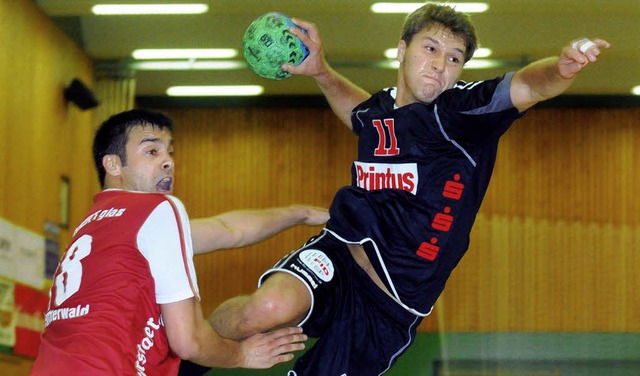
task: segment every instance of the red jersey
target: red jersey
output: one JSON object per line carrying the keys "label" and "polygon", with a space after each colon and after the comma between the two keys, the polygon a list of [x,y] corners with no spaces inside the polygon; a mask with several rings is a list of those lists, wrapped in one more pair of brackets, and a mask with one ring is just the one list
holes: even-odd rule
{"label": "red jersey", "polygon": [[45,327],[38,356],[32,369],[31,375],[177,375],[180,360],[170,349],[161,315],[160,305],[199,296],[193,261],[193,251],[188,217],[184,206],[177,198],[167,195],[117,190],[107,190],[94,196],[94,205],[85,219],[76,229],[72,241],[56,271],[50,293],[49,309],[45,316]]}

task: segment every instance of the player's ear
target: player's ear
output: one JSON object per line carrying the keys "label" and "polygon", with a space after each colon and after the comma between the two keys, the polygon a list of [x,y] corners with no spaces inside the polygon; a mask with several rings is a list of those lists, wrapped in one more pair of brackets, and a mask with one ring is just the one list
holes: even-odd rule
{"label": "player's ear", "polygon": [[397,57],[395,58],[399,61],[397,62],[403,63],[407,45],[405,41],[401,39],[398,44],[397,53]]}
{"label": "player's ear", "polygon": [[120,175],[122,166],[121,161],[119,156],[115,154],[106,154],[102,160],[102,164],[107,174],[112,176],[116,176]]}

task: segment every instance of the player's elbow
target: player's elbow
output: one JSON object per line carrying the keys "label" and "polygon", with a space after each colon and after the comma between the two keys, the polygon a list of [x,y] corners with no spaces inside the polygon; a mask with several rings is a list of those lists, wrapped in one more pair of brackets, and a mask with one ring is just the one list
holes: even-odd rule
{"label": "player's elbow", "polygon": [[213,330],[209,324],[204,320],[199,304],[194,297],[180,301],[161,305],[161,309],[164,320],[166,333],[169,346],[174,353],[181,358],[194,361],[199,364],[198,359],[205,359],[208,350],[208,346],[213,342],[212,337]]}
{"label": "player's elbow", "polygon": [[169,346],[170,344],[171,349],[176,355],[182,359],[189,360],[193,360],[198,358],[201,352],[201,350],[197,340],[186,336],[182,337],[170,339]]}

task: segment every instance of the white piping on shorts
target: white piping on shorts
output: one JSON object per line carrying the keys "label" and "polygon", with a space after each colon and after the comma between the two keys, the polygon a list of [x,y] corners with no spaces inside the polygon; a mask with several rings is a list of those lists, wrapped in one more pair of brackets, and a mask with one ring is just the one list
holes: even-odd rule
{"label": "white piping on shorts", "polygon": [[[274,272],[281,272],[286,273],[293,276],[301,281],[306,288],[309,294],[311,302],[310,307],[307,314],[297,326],[300,327],[308,320],[312,313],[314,308],[315,302],[313,292],[307,282],[298,275],[289,270],[279,267],[277,268],[271,268],[266,271],[261,275],[259,279],[258,288],[262,285],[262,281],[265,276]],[[293,255],[286,258],[278,262],[279,265],[285,264],[285,260],[290,260]]]}
{"label": "white piping on shorts", "polygon": [[378,375],[378,376],[382,375],[388,371],[391,367],[395,359],[399,356],[410,346],[412,341],[411,330],[412,327],[415,326],[418,321],[418,317],[416,317],[413,323],[409,326],[408,331],[409,338],[406,344],[399,349],[390,359],[388,365],[388,367]]}
{"label": "white piping on shorts", "polygon": [[433,310],[433,305],[427,313],[420,312],[410,307],[403,303],[400,299],[393,283],[382,259],[381,254],[378,248],[376,243],[373,239],[369,238],[365,238],[359,241],[349,241],[341,237],[337,234],[330,230],[325,228],[324,231],[331,233],[335,237],[341,241],[348,244],[357,244],[361,245],[367,242],[371,242],[373,246],[381,266],[382,266],[386,278],[392,290],[393,295],[392,299],[403,308],[409,312],[417,316],[424,317],[428,316]]}

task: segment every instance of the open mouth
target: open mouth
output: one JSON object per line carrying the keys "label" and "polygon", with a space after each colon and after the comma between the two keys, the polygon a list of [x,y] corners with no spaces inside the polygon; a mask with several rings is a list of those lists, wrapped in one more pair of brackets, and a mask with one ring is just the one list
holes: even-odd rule
{"label": "open mouth", "polygon": [[156,184],[156,188],[158,192],[163,193],[167,193],[171,192],[172,187],[173,179],[169,177],[166,177]]}

